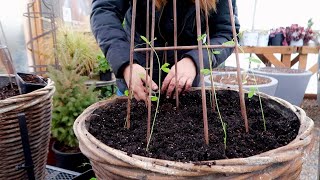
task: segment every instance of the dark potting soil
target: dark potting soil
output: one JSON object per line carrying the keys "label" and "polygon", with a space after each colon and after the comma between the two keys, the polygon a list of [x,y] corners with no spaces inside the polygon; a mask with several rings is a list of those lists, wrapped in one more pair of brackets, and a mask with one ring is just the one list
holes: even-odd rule
{"label": "dark potting soil", "polygon": [[[180,97],[180,109],[176,111],[174,99],[161,99],[160,105],[148,153],[146,150],[146,128],[147,110],[144,103],[140,102],[132,101],[131,119],[131,128],[128,130],[124,128],[127,107],[126,102],[119,100],[112,105],[99,108],[94,111],[89,128],[89,132],[98,139],[109,146],[124,151],[129,155],[134,154],[161,159],[187,162],[191,161],[196,162],[200,161],[233,158],[241,158],[254,155],[286,145],[290,142],[297,136],[300,124],[299,120],[293,112],[274,101],[262,99],[263,108],[266,121],[267,130],[263,131],[263,122],[258,98],[254,97],[246,101],[250,132],[246,134],[243,120],[241,117],[238,92],[225,90],[223,91],[217,91],[217,97],[223,121],[227,124],[227,141],[225,150],[223,140],[224,134],[217,111],[212,112],[210,108],[209,94],[207,91],[207,98],[209,133],[209,146],[204,142],[201,100],[201,95],[200,91],[192,92]],[[153,113],[155,105],[153,103]]]}
{"label": "dark potting soil", "polygon": [[10,83],[8,83],[8,85],[4,86],[5,87],[0,88],[0,100],[2,100],[6,99],[10,97],[16,96],[20,94],[18,87],[15,83],[12,84],[12,88]]}
{"label": "dark potting soil", "polygon": [[25,82],[30,83],[38,84],[42,84],[45,82],[37,76],[32,74],[19,74],[19,75]]}
{"label": "dark potting soil", "polygon": [[263,67],[265,68],[260,68],[259,70],[264,72],[277,73],[290,73],[294,74],[299,73],[303,73],[306,71],[299,69],[294,69],[286,68],[282,68],[276,67],[278,68],[272,67],[273,68],[267,67]]}
{"label": "dark potting soil", "polygon": [[[247,75],[242,77],[243,85],[256,85],[266,84],[271,82],[271,80],[267,78],[256,76],[248,74]],[[221,74],[219,75],[215,75],[213,79],[214,81],[214,82],[231,85],[238,85],[238,81],[237,77],[239,76],[232,74]]]}

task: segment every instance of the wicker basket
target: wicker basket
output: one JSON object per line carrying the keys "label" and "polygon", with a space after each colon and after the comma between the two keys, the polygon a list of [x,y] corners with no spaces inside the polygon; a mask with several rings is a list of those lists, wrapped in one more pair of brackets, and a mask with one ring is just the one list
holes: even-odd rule
{"label": "wicker basket", "polygon": [[23,179],[28,179],[26,170],[18,170],[16,167],[25,163],[20,133],[18,118],[18,113],[25,113],[28,130],[30,147],[34,165],[35,179],[45,179],[45,165],[46,167],[48,149],[50,136],[52,104],[52,99],[55,89],[54,82],[49,79],[46,87],[37,90],[30,93],[16,96],[2,100],[0,100],[0,179],[12,180]]}
{"label": "wicker basket", "polygon": [[195,165],[192,163],[184,163],[143,157],[135,155],[129,156],[124,152],[110,147],[104,144],[91,135],[88,131],[88,127],[90,123],[90,116],[94,110],[104,105],[115,102],[115,100],[101,102],[94,104],[85,110],[77,119],[74,124],[74,130],[79,141],[81,150],[90,160],[95,173],[98,179],[154,179],[159,180],[166,179],[246,179],[250,178],[255,179],[299,179],[302,166],[302,159],[306,152],[311,150],[314,141],[313,134],[313,128],[314,124],[312,120],[308,118],[303,110],[283,100],[276,98],[263,95],[274,100],[291,109],[299,117],[301,124],[298,136],[292,142],[285,146],[260,154],[246,158],[241,158],[220,160],[210,161],[215,165],[210,166],[204,165]]}

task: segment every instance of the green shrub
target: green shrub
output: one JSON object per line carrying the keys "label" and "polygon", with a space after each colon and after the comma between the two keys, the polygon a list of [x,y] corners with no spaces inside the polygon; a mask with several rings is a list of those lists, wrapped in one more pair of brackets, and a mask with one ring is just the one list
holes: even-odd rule
{"label": "green shrub", "polygon": [[94,87],[88,87],[84,84],[88,77],[81,76],[74,68],[75,64],[77,58],[75,58],[68,64],[62,64],[60,69],[49,68],[49,76],[55,83],[56,91],[53,97],[52,127],[51,129],[52,135],[57,140],[61,143],[68,146],[73,147],[77,146],[78,144],[77,140],[73,131],[73,124],[76,118],[82,113],[85,108],[98,101],[98,96],[99,92],[94,92]]}

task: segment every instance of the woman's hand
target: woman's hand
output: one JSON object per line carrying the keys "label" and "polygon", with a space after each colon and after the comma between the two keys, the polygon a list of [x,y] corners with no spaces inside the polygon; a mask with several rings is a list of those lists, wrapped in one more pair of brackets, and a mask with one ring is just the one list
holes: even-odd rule
{"label": "woman's hand", "polygon": [[[147,77],[147,78],[149,82],[146,82],[146,70],[141,66],[137,64],[133,64],[132,67],[132,80],[131,84],[133,93],[134,96],[137,101],[143,101],[147,102],[148,90],[145,86],[145,84],[149,84],[150,80],[150,76]],[[123,75],[127,85],[129,88],[130,72],[130,66],[128,65],[124,70],[124,71]],[[154,91],[158,90],[158,88],[157,84],[153,81],[152,82],[152,90]]]}
{"label": "woman's hand", "polygon": [[[178,93],[180,94],[181,92],[188,91],[191,89],[194,78],[195,80],[196,72],[196,67],[192,59],[188,58],[184,58],[176,63],[177,67],[178,75],[177,73],[178,83]],[[168,74],[164,80],[163,83],[161,90],[161,94],[166,92],[166,97],[169,98],[173,95],[173,98],[175,98],[174,89],[176,88],[175,71],[175,66],[173,66]]]}

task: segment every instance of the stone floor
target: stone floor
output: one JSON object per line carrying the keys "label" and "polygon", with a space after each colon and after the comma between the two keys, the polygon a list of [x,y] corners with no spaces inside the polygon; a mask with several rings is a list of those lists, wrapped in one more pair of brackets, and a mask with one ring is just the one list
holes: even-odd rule
{"label": "stone floor", "polygon": [[316,141],[313,148],[311,152],[305,156],[303,167],[300,178],[302,180],[319,180],[320,178],[320,152],[319,154],[320,145],[319,140],[320,142],[320,107],[317,103],[316,100],[305,99],[301,107],[304,109],[309,117],[314,120],[315,125],[315,129]]}

